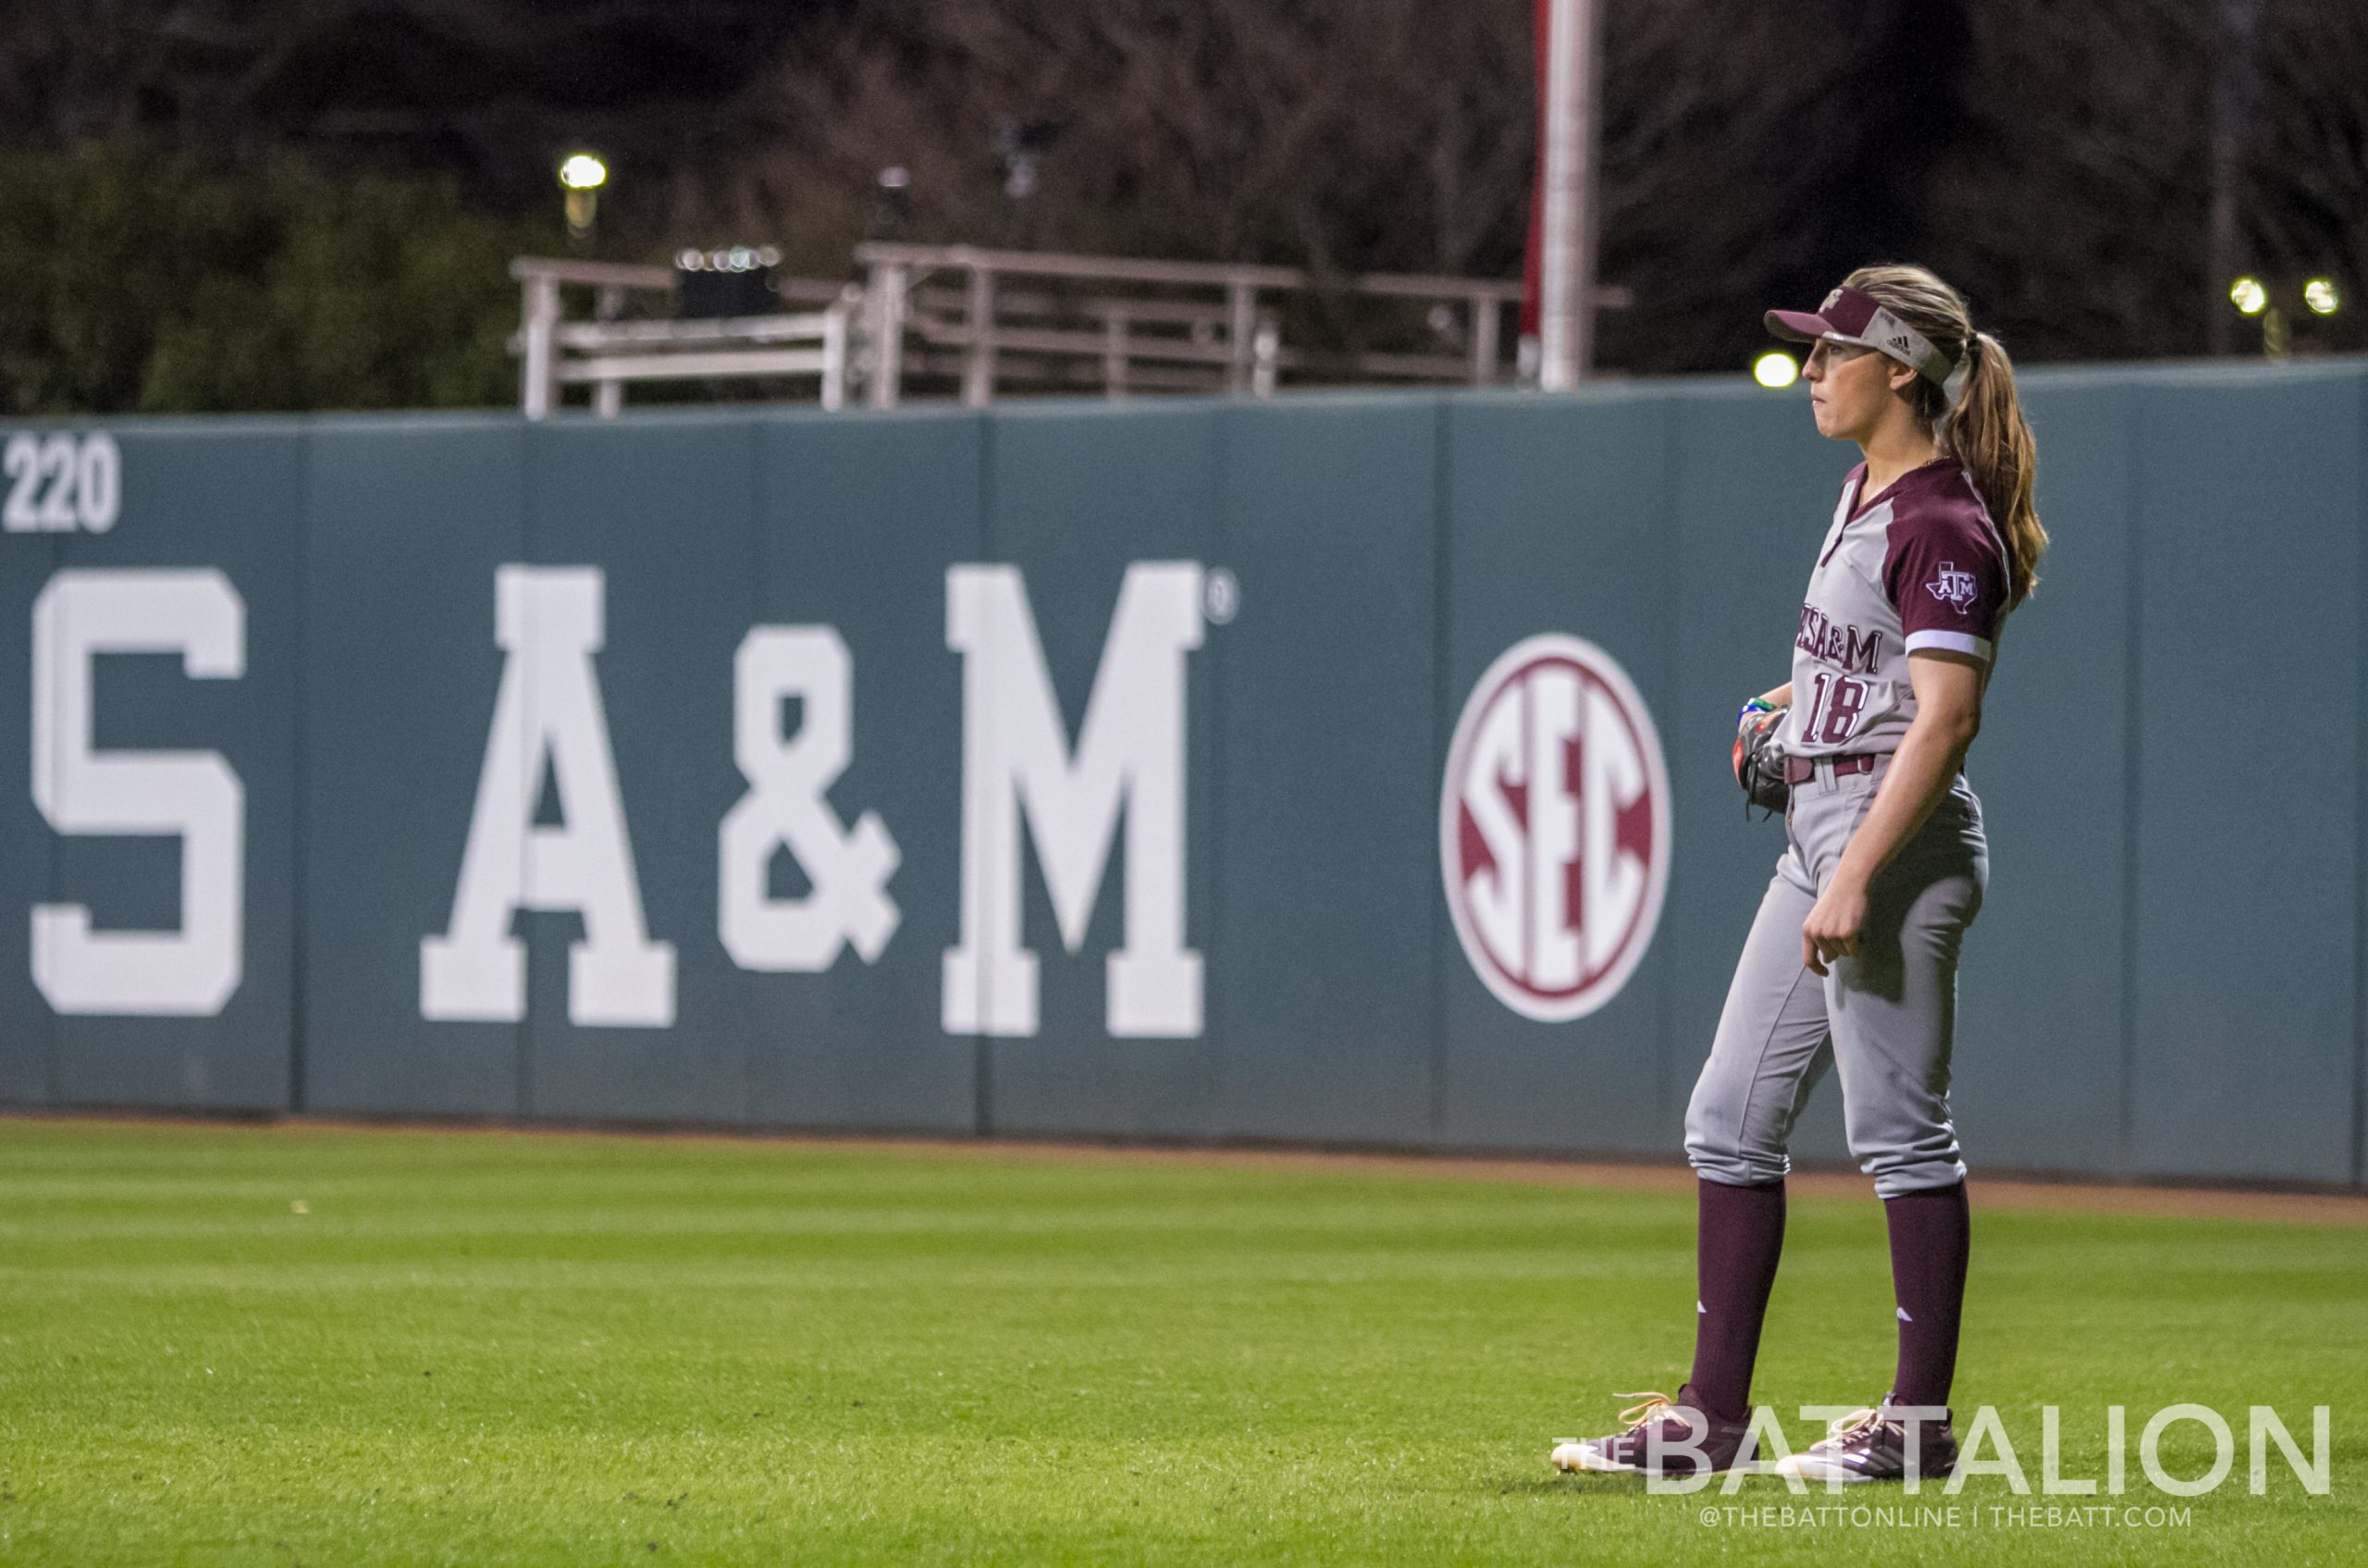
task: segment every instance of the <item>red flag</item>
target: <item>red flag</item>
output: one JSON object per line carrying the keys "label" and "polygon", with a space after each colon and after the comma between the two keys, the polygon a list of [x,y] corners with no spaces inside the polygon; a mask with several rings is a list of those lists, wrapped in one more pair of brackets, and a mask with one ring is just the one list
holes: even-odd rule
{"label": "red flag", "polygon": [[1536,154],[1524,263],[1524,290],[1520,322],[1520,336],[1534,340],[1539,333],[1540,286],[1548,60],[1553,0],[1534,0],[1534,64],[1536,92]]}

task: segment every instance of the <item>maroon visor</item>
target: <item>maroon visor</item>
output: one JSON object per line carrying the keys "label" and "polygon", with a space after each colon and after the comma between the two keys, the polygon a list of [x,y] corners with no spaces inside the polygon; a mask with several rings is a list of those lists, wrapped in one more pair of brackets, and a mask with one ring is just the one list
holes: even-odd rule
{"label": "maroon visor", "polygon": [[1875,350],[1915,370],[1937,385],[1945,386],[1953,363],[1923,336],[1864,291],[1844,286],[1832,290],[1816,312],[1770,310],[1764,315],[1767,329],[1777,338],[1802,342],[1829,341]]}

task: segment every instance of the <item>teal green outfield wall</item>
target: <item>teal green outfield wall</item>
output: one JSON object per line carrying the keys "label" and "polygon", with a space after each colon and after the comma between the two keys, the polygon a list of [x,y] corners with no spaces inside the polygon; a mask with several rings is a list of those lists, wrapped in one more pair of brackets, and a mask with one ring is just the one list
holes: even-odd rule
{"label": "teal green outfield wall", "polygon": [[[1674,1156],[1684,1105],[1782,828],[1745,819],[1726,769],[1735,702],[1782,678],[1801,587],[1851,454],[1814,437],[1802,399],[1718,383],[1611,386],[1566,399],[1505,394],[1350,396],[828,415],[800,411],[524,424],[509,417],[117,422],[11,430],[0,562],[0,771],[18,780],[0,818],[0,1103],[1192,1139],[1244,1138]],[[2350,362],[2291,369],[2037,372],[2026,377],[2054,548],[2041,593],[2013,620],[1969,771],[1992,835],[1992,884],[1964,958],[1955,1105],[1972,1164],[2073,1172],[2362,1184],[2363,896],[2368,368]],[[1666,895],[1583,1016],[1543,1021],[1506,1004],[1457,930],[1442,860],[1442,785],[1458,722],[1500,654],[1542,633],[1582,638],[1620,668],[1658,735],[1666,784],[1614,820],[1572,743],[1565,910],[1622,907],[1587,868],[1662,868]],[[734,722],[783,747],[829,728],[834,667],[846,677],[845,769],[752,787]],[[948,958],[1008,893],[1025,964]],[[463,939],[463,864],[526,906]],[[1803,1156],[1844,1156],[1837,1089],[1826,1086],[1799,1136]],[[756,859],[732,848],[734,818],[803,825]],[[771,657],[821,684],[743,691],[739,661]],[[236,844],[195,776],[212,758],[236,780]],[[503,786],[487,765],[498,712],[534,777]],[[191,628],[239,642],[234,673],[191,661]],[[233,905],[191,845],[237,851]],[[1026,616],[976,640],[1015,573]],[[748,922],[733,937],[727,868],[746,860]],[[164,947],[114,970],[106,942],[142,932]],[[869,817],[894,866],[846,869]],[[235,942],[235,974],[190,933],[212,920]],[[515,932],[522,976],[506,1004],[499,936]],[[894,917],[857,942],[867,883]],[[41,946],[70,907],[97,936]],[[423,943],[457,949],[439,1001]],[[784,960],[802,918],[831,950]],[[505,652],[497,592],[518,595]]]}

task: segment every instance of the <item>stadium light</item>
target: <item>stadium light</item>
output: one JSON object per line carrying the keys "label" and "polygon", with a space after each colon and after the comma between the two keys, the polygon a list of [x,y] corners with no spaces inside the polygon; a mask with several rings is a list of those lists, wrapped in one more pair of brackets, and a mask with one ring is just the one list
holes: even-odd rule
{"label": "stadium light", "polygon": [[580,151],[568,154],[558,166],[557,175],[564,194],[566,219],[571,239],[579,242],[588,240],[595,225],[598,190],[607,183],[609,171],[604,160],[590,152]]}
{"label": "stadium light", "polygon": [[2333,280],[2324,278],[2313,278],[2305,284],[2303,293],[2305,303],[2313,314],[2324,316],[2335,315],[2341,303],[2337,287]]}
{"label": "stadium light", "polygon": [[2258,315],[2267,306],[2268,299],[2266,288],[2258,278],[2245,275],[2233,280],[2228,295],[2238,310],[2247,316]]}
{"label": "stadium light", "polygon": [[1799,364],[1791,354],[1782,351],[1770,350],[1761,354],[1753,362],[1752,375],[1758,385],[1769,389],[1782,389],[1794,384],[1799,374]]}
{"label": "stadium light", "polygon": [[571,190],[595,190],[606,183],[608,170],[603,161],[593,154],[579,152],[569,155],[559,166],[558,175],[561,185]]}

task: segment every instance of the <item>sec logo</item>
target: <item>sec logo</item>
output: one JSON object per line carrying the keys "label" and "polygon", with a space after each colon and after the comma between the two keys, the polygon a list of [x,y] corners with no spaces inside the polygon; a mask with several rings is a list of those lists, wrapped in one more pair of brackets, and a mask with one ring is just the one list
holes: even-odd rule
{"label": "sec logo", "polygon": [[1476,685],[1461,714],[1449,749],[1440,804],[1440,853],[1446,896],[1464,954],[1481,979],[1503,1004],[1533,1020],[1558,1022],[1585,1017],[1616,996],[1650,945],[1664,899],[1671,855],[1671,803],[1661,744],[1644,702],[1624,672],[1603,649],[1572,636],[1548,634],[1525,638],[1497,659]]}

